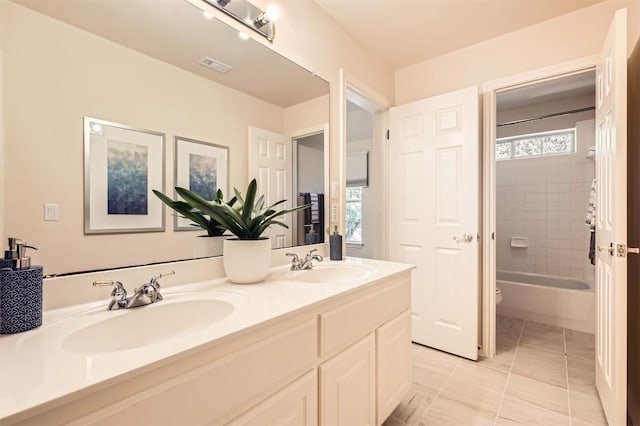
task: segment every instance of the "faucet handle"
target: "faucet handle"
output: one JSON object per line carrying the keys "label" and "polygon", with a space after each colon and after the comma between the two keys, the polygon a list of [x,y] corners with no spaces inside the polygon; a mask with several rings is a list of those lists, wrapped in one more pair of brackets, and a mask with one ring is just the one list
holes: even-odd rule
{"label": "faucet handle", "polygon": [[299,258],[297,254],[295,253],[286,253],[285,256],[290,257],[292,257],[292,262],[298,262],[299,260]]}
{"label": "faucet handle", "polygon": [[93,287],[98,287],[113,286],[114,290],[115,291],[120,289],[124,290],[124,286],[123,285],[120,281],[110,280],[97,280],[92,283]]}
{"label": "faucet handle", "polygon": [[167,272],[158,274],[153,276],[150,280],[150,284],[156,286],[156,285],[159,286],[159,284],[158,280],[163,277],[173,275],[175,275],[175,271],[173,270]]}
{"label": "faucet handle", "polygon": [[[126,307],[124,306],[127,296],[127,292],[123,285],[120,281],[112,280],[97,280],[99,281],[94,281],[92,285],[95,287],[99,287],[112,286],[113,289],[111,293],[112,299],[108,307],[109,310],[113,309],[117,309],[119,307]],[[116,306],[116,308],[113,307]]]}

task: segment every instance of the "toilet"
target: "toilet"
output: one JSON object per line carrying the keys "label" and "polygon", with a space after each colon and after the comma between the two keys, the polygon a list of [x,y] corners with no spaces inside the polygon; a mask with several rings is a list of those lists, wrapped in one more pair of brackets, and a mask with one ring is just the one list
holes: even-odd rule
{"label": "toilet", "polygon": [[496,305],[500,304],[502,301],[503,297],[500,289],[496,287]]}

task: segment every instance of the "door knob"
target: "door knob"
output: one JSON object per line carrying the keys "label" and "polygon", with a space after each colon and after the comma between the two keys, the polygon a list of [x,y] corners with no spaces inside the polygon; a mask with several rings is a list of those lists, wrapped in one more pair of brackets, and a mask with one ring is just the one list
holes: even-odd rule
{"label": "door knob", "polygon": [[454,236],[453,239],[456,243],[465,242],[472,242],[473,240],[473,235],[469,233],[466,233],[461,237]]}

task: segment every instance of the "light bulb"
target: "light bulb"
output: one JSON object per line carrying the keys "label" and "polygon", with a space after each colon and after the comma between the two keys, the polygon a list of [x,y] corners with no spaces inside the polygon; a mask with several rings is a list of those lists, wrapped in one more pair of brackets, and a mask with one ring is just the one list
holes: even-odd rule
{"label": "light bulb", "polygon": [[102,128],[101,125],[94,123],[91,127],[92,132],[95,133],[100,134],[102,132]]}
{"label": "light bulb", "polygon": [[278,6],[276,5],[270,5],[266,8],[265,13],[265,17],[268,21],[272,22],[276,22],[279,18],[280,16],[280,10]]}

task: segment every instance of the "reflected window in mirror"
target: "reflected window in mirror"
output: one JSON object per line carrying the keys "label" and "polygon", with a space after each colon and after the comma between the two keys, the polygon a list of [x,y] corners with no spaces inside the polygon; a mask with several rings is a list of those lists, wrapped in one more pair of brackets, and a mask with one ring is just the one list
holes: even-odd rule
{"label": "reflected window in mirror", "polygon": [[362,237],[362,193],[363,187],[348,187],[346,193],[346,244],[353,244],[362,245],[363,242]]}

